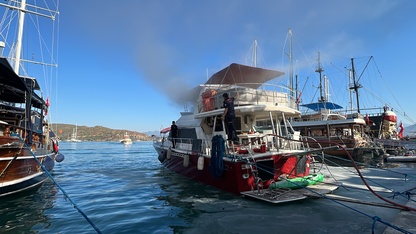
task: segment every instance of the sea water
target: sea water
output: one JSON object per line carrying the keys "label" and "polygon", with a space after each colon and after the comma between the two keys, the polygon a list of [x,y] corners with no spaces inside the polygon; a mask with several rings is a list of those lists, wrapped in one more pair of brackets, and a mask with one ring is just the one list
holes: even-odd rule
{"label": "sea water", "polygon": [[[62,163],[57,164],[52,174],[53,178],[36,190],[26,192],[17,196],[0,198],[0,233],[95,233],[99,232],[106,233],[257,233],[261,232],[274,233],[371,233],[373,222],[372,217],[377,216],[388,222],[393,220],[400,210],[346,203],[342,204],[324,199],[310,199],[284,204],[272,204],[224,192],[213,187],[196,182],[176,174],[162,167],[152,146],[152,142],[135,142],[131,145],[124,145],[114,142],[82,142],[76,143],[62,142],[59,146],[66,158]],[[339,188],[336,193],[357,198],[364,196],[371,199],[372,195],[361,190]],[[386,229],[386,225],[378,223],[374,227],[375,233],[381,233]],[[370,171],[376,177],[384,179],[384,172]],[[402,169],[411,172],[415,169],[408,166]],[[402,181],[399,175],[392,183]],[[347,173],[339,174],[346,176],[345,180],[350,180]]]}

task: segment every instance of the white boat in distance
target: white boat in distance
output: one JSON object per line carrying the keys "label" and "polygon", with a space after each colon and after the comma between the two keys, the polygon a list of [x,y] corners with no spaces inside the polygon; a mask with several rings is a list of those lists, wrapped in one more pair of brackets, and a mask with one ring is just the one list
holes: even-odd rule
{"label": "white boat in distance", "polygon": [[77,139],[77,124],[73,130],[73,132],[70,139],[67,141],[72,142],[81,142],[81,140]]}
{"label": "white boat in distance", "polygon": [[120,140],[120,143],[127,145],[131,144],[133,143],[127,132],[126,132],[122,140]]}

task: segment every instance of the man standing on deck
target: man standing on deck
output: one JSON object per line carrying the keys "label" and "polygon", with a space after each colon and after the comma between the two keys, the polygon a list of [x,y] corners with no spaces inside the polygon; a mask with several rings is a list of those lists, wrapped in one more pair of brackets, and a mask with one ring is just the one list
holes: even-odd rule
{"label": "man standing on deck", "polygon": [[171,138],[172,144],[172,148],[175,148],[175,142],[177,137],[178,139],[178,128],[175,122],[176,121],[172,121],[171,130],[170,128]]}
{"label": "man standing on deck", "polygon": [[229,97],[228,93],[224,93],[223,95],[224,99],[223,106],[225,109],[222,118],[225,119],[227,127],[228,133],[228,139],[229,141],[233,141],[238,144],[238,138],[236,132],[234,123],[235,117],[234,103],[234,99],[238,96],[238,94],[234,97]]}

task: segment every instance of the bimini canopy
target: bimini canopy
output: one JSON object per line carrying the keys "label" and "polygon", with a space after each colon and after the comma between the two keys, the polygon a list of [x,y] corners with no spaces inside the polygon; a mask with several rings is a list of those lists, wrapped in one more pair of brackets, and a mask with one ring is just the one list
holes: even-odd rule
{"label": "bimini canopy", "polygon": [[212,75],[208,81],[204,84],[235,85],[257,89],[261,85],[266,82],[280,76],[284,74],[283,72],[261,68],[248,66],[234,63],[218,72]]}
{"label": "bimini canopy", "polygon": [[[36,80],[31,78],[22,78],[17,75],[12,68],[6,58],[0,56],[0,100],[2,101],[14,103],[25,103],[25,92],[29,91],[28,85],[32,87],[33,90],[40,88]],[[41,108],[45,104],[44,100],[37,95],[36,93],[32,92],[32,103],[34,107]]]}
{"label": "bimini canopy", "polygon": [[342,109],[343,107],[337,104],[330,102],[318,102],[316,103],[312,103],[301,105],[302,106],[306,107],[315,111],[320,111],[322,109],[327,109],[331,110],[338,109]]}
{"label": "bimini canopy", "polygon": [[168,128],[165,128],[161,130],[160,131],[161,134],[165,134],[169,132],[171,129],[171,127],[166,127]]}

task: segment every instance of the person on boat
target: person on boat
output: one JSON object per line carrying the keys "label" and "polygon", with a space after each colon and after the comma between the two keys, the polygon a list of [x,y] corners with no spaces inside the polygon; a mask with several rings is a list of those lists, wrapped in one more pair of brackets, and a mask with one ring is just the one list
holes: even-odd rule
{"label": "person on boat", "polygon": [[176,121],[172,121],[171,129],[170,129],[172,144],[172,148],[175,148],[175,143],[177,137],[178,139],[178,128],[175,122]]}
{"label": "person on boat", "polygon": [[227,92],[223,94],[224,99],[223,106],[225,109],[222,118],[225,119],[227,127],[228,133],[228,140],[233,141],[238,144],[238,138],[236,132],[234,123],[235,117],[234,101],[238,94],[235,96],[230,98]]}

